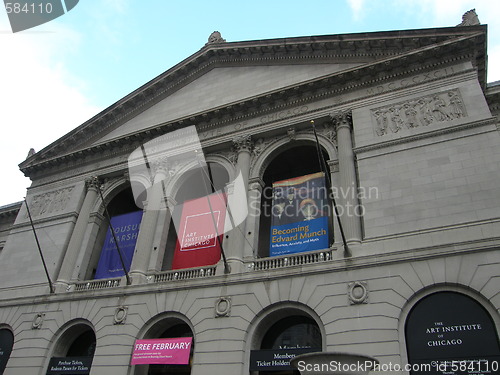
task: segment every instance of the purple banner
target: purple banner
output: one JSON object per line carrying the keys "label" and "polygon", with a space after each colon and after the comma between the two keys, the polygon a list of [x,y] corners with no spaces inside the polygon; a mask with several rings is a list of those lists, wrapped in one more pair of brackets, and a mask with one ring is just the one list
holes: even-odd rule
{"label": "purple banner", "polygon": [[[144,211],[137,211],[117,216],[111,218],[111,222],[120,250],[122,254],[127,271],[129,270],[137,240],[141,220]],[[122,266],[117,248],[110,228],[108,228],[96,272],[95,279],[120,277],[125,274]]]}

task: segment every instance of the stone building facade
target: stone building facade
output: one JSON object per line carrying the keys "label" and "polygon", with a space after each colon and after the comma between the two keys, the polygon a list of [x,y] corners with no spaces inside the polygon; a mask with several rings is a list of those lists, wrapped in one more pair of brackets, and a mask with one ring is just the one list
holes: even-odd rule
{"label": "stone building facade", "polygon": [[[88,357],[89,374],[292,374],[291,370],[255,369],[254,357],[268,350],[295,350],[299,348],[367,354],[387,365],[418,363],[420,349],[413,349],[413,327],[427,331],[427,346],[446,346],[459,359],[469,339],[490,342],[491,353],[480,352],[492,365],[497,360],[500,298],[500,124],[499,119],[500,85],[486,83],[486,25],[465,24],[458,27],[234,42],[227,42],[215,33],[204,47],[20,164],[20,168],[33,182],[27,193],[28,206],[55,291],[50,292],[25,203],[0,208],[0,341],[4,346],[0,361],[6,375],[73,373],[52,371],[54,359]],[[168,210],[144,210],[128,278],[93,279],[107,227],[106,209],[118,214],[136,210],[139,199],[147,207],[155,199],[176,199],[191,182],[189,174],[158,168],[153,170],[171,177],[166,187],[168,198],[151,189],[134,200],[134,190],[142,183],[129,173],[128,157],[141,144],[194,124],[206,159],[225,184],[242,175],[250,214],[237,228],[222,235],[228,269],[222,264],[171,270],[175,236]],[[333,243],[328,249],[269,257],[269,220],[261,213],[274,180],[318,172],[318,155],[311,120],[314,124],[340,212],[333,222]],[[130,365],[136,339],[193,336],[189,366]],[[457,311],[457,304],[465,308],[463,323],[470,336],[435,335]],[[437,306],[432,328],[421,325],[416,316],[431,316],[429,306]]]}

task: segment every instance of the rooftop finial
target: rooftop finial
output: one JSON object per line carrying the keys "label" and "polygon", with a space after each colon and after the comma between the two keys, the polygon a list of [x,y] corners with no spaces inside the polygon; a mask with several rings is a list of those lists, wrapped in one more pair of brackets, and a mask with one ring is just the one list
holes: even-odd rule
{"label": "rooftop finial", "polygon": [[227,41],[226,40],[222,38],[221,34],[219,31],[215,31],[213,32],[212,32],[208,39],[208,41],[206,44],[206,45],[213,44],[223,43]]}
{"label": "rooftop finial", "polygon": [[28,158],[35,154],[35,150],[32,148],[31,147],[28,153],[27,158]]}
{"label": "rooftop finial", "polygon": [[476,9],[474,9],[467,11],[462,17],[462,22],[456,26],[469,26],[480,25],[480,22],[477,14],[475,10]]}

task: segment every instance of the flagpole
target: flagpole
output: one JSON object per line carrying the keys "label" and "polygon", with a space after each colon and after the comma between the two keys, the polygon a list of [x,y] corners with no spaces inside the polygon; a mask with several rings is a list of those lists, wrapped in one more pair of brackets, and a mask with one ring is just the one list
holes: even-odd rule
{"label": "flagpole", "polygon": [[[228,275],[231,271],[230,267],[227,261],[221,240],[220,241],[217,225],[212,207],[210,200],[210,196],[205,180],[204,176],[202,174],[202,179],[206,194],[207,200],[209,206],[210,212],[216,235],[216,240],[221,250],[221,254],[223,259],[224,267],[224,272]],[[197,156],[197,161],[200,168],[203,172],[203,167],[198,157]],[[198,155],[198,151],[196,149],[195,151],[196,155]]]}
{"label": "flagpole", "polygon": [[[98,187],[97,185],[97,189],[101,198],[104,208],[105,216],[108,222],[109,227],[111,231],[116,248],[118,253],[122,268],[123,268],[126,277],[126,281],[127,285],[131,285],[131,280],[127,270],[125,264],[122,253],[119,247],[119,246],[114,229],[112,225],[111,220],[102,192],[99,185]],[[97,180],[97,177],[94,177],[95,180]]]}
{"label": "flagpole", "polygon": [[32,219],[28,204],[26,198],[24,198],[24,200],[31,225],[34,235],[39,252],[43,265],[48,282],[49,283],[50,293],[55,293],[54,287],[49,274],[46,264],[37,235],[35,229]]}
{"label": "flagpole", "polygon": [[[344,244],[345,252],[350,257],[350,251],[348,247],[345,235],[340,218],[338,211],[336,202],[333,194],[333,190],[332,183],[330,175],[327,170],[326,163],[323,156],[321,154],[319,140],[316,131],[315,124],[314,120],[310,120],[312,125],[315,138],[318,160],[321,170],[324,174],[327,179],[327,181],[331,194],[329,194],[327,198],[331,198],[335,214],[336,215],[343,244]],[[332,220],[332,226],[333,224],[333,217]]]}

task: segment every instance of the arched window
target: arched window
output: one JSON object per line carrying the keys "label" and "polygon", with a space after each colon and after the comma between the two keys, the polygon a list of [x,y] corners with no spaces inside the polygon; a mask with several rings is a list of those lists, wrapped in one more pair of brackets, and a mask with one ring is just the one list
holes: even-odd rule
{"label": "arched window", "polygon": [[172,217],[169,217],[168,234],[162,264],[162,270],[167,270],[171,269],[174,252],[177,242],[177,232],[176,228],[179,228],[180,215],[182,210],[182,204],[195,199],[204,197],[217,191],[223,191],[229,181],[229,175],[226,169],[218,163],[207,162],[207,168],[198,168],[190,170],[184,177],[184,181],[175,194],[174,199],[176,205]]}
{"label": "arched window", "polygon": [[[52,356],[50,360],[46,374],[51,375],[61,374],[60,368],[73,366],[81,368],[75,373],[84,375],[90,373],[92,362],[96,347],[96,338],[94,330],[89,325],[82,323],[78,323],[71,326],[62,334],[57,343]],[[64,372],[71,375],[71,372]]]}
{"label": "arched window", "polygon": [[[261,202],[261,211],[259,228],[258,257],[265,257],[269,256],[271,219],[271,208],[273,195],[272,188],[274,182],[321,172],[317,149],[316,145],[311,142],[303,141],[290,148],[279,150],[267,167],[263,175],[264,187]],[[328,161],[328,154],[322,149],[322,157]],[[330,242],[333,235],[332,227],[329,229]]]}
{"label": "arched window", "polygon": [[[409,363],[427,366],[434,366],[431,370],[421,366],[421,371],[412,371],[412,375],[434,373],[497,373],[500,359],[500,350],[497,331],[491,317],[484,307],[475,300],[463,294],[452,292],[436,292],[421,299],[411,310],[406,321],[405,332]],[[466,365],[466,371],[459,371],[451,366],[459,361]]]}
{"label": "arched window", "polygon": [[[163,339],[193,337],[193,333],[189,325],[181,319],[171,317],[162,319],[153,325],[146,333],[143,339]],[[194,352],[194,339],[191,345],[189,363],[185,365],[163,364],[148,364],[135,365],[135,375],[155,375],[159,374],[180,375],[189,375],[191,372],[192,364],[192,360]]]}
{"label": "arched window", "polygon": [[[135,246],[142,217],[142,211],[133,196],[132,190],[129,186],[116,194],[109,202],[106,207],[107,211],[111,220],[120,249],[124,257],[124,261],[126,266],[130,267]],[[86,280],[97,278],[118,277],[123,275],[121,263],[114,243],[114,239],[109,228],[108,218],[104,217],[96,238],[94,249],[91,255],[85,278]]]}
{"label": "arched window", "polygon": [[6,367],[11,354],[14,342],[14,337],[12,331],[9,329],[4,328],[0,330],[0,374],[4,374],[3,373]]}
{"label": "arched window", "polygon": [[297,375],[300,373],[292,367],[289,362],[294,356],[311,352],[322,352],[322,334],[320,328],[315,320],[304,311],[297,308],[284,307],[286,308],[278,308],[263,318],[254,331],[252,339],[252,347],[250,355],[250,373],[253,375]]}

